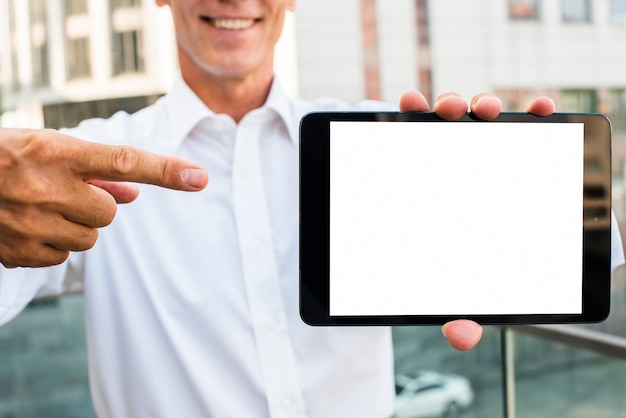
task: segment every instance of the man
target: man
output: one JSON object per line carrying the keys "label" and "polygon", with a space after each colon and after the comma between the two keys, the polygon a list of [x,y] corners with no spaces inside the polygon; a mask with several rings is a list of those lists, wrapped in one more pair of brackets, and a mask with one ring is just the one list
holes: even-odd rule
{"label": "man", "polygon": [[[0,323],[14,317],[36,294],[59,293],[75,279],[84,282],[91,386],[95,409],[102,417],[389,417],[393,411],[393,367],[389,328],[317,328],[305,326],[298,316],[298,165],[297,128],[301,115],[315,109],[348,109],[340,102],[308,103],[287,98],[273,75],[273,48],[281,32],[285,12],[294,8],[294,0],[156,0],[160,6],[169,5],[174,20],[181,76],[168,94],[155,104],[131,116],[120,113],[107,120],[90,120],[66,132],[89,143],[52,131],[2,130],[0,136],[0,260],[6,267],[58,265],[42,269],[0,269]],[[455,321],[444,326],[444,333],[454,347],[465,351],[480,340],[481,327],[469,321]],[[438,98],[433,110],[446,119],[456,119],[468,111],[467,102],[451,93]],[[479,117],[490,120],[500,112],[500,100],[485,93],[474,98],[469,108]],[[425,111],[430,108],[420,93],[408,92],[400,99],[400,110]],[[532,103],[528,111],[542,116],[554,113],[553,101],[541,97]],[[115,206],[136,199],[138,188],[118,181],[141,182],[200,193],[174,193],[158,187],[141,186],[141,197],[131,205]]]}

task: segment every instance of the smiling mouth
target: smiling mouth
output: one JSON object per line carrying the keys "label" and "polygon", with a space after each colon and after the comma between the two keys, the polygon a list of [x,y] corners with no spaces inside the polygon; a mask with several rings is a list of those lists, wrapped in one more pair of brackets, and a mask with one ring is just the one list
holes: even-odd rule
{"label": "smiling mouth", "polygon": [[222,18],[202,17],[203,20],[218,29],[230,30],[232,31],[249,29],[257,22],[261,20],[259,19],[230,18]]}

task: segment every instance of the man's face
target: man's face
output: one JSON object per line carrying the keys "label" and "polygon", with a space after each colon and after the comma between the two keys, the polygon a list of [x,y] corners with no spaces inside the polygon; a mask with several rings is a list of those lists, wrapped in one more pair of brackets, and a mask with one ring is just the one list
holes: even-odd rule
{"label": "man's face", "polygon": [[295,0],[156,0],[158,5],[169,5],[173,16],[181,62],[181,66],[192,65],[214,76],[236,79],[244,77],[262,68],[267,70],[272,68],[273,50],[282,30],[286,10],[293,10]]}

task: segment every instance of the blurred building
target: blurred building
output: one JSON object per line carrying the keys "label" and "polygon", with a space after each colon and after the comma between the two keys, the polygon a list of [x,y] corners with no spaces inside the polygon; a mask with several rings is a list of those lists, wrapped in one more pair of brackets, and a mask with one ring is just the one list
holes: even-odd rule
{"label": "blurred building", "polygon": [[317,1],[299,1],[296,16],[300,93],[305,98],[321,95],[341,96],[353,102],[374,91],[368,96],[395,102],[401,92],[409,88],[417,88],[432,97],[448,91],[456,91],[468,98],[481,91],[496,92],[504,98],[506,109],[523,109],[536,94],[548,94],[558,101],[559,109],[565,111],[598,111],[616,116],[613,125],[626,130],[626,2],[622,0],[476,0],[471,2],[459,0],[396,0],[389,2],[370,0]]}
{"label": "blurred building", "polygon": [[[456,91],[467,97],[482,91],[492,91],[503,97],[506,109],[522,109],[536,94],[548,94],[557,100],[560,110],[597,111],[608,114],[619,131],[626,127],[626,0],[477,0],[470,2],[459,0],[395,0],[389,3],[378,0],[305,0],[298,2],[294,20],[290,19],[277,56],[277,68],[289,91],[304,98],[327,96],[339,97],[351,102],[367,97],[396,102],[400,93],[409,88],[419,89],[431,98],[447,91]],[[132,110],[144,105],[166,91],[177,71],[175,45],[168,9],[158,9],[153,0],[0,0],[0,38],[8,41],[0,43],[0,108],[6,124],[61,126],[86,117],[93,111],[101,113],[120,108]],[[81,105],[79,110],[74,104],[88,101],[88,106]]]}
{"label": "blurred building", "polygon": [[[174,36],[169,9],[157,7],[154,0],[0,0],[0,39],[7,40],[0,43],[0,112],[4,126],[54,127],[71,126],[88,117],[97,116],[108,116],[118,110],[134,111],[151,103],[168,89],[177,73],[177,60]],[[286,25],[286,35],[279,48],[278,66],[290,92],[295,93],[295,59],[291,59],[293,23],[291,18]]]}

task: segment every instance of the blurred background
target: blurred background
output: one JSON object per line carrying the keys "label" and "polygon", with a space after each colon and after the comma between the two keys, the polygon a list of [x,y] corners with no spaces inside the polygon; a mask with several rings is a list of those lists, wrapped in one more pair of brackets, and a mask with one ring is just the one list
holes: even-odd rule
{"label": "blurred background", "polygon": [[[419,89],[431,100],[443,92],[456,91],[469,100],[475,93],[490,91],[502,97],[505,111],[523,111],[534,97],[545,94],[555,99],[558,111],[598,112],[609,116],[613,126],[612,205],[626,237],[626,0],[298,0],[296,12],[289,16],[276,58],[277,74],[290,94],[306,99],[330,96],[354,102],[367,98],[396,103],[403,90]],[[612,273],[612,313],[607,321],[593,326],[547,326],[487,327],[480,345],[468,354],[450,350],[437,327],[394,327],[399,417],[453,416],[474,417],[626,417],[626,266]],[[133,112],[153,102],[169,88],[178,71],[170,10],[156,8],[154,0],[0,0],[0,127],[71,127],[87,117],[107,117],[119,110]],[[94,417],[89,394],[81,289],[57,299],[35,300],[16,320],[0,328],[0,418],[31,417]]]}

